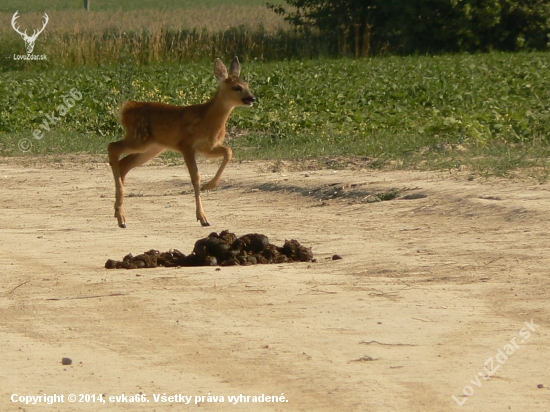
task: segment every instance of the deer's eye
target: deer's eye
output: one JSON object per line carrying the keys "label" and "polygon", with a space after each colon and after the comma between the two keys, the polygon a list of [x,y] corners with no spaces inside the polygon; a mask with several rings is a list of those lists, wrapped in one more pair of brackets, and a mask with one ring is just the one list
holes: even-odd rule
{"label": "deer's eye", "polygon": [[243,90],[244,89],[240,86],[234,86],[233,85],[232,90],[239,92],[242,92]]}

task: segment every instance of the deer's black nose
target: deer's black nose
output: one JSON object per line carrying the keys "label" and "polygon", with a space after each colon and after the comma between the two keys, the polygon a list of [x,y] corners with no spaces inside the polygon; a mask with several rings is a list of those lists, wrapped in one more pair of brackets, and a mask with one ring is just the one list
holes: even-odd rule
{"label": "deer's black nose", "polygon": [[252,105],[256,100],[256,98],[255,97],[251,95],[244,98],[242,100],[245,105],[252,106]]}

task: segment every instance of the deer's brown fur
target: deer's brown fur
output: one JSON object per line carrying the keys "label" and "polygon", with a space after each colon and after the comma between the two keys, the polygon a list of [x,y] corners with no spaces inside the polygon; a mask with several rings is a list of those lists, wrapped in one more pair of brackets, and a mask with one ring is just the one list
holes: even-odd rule
{"label": "deer's brown fur", "polygon": [[[123,106],[120,113],[120,121],[126,131],[125,138],[121,141],[110,143],[108,147],[109,159],[115,181],[116,194],[115,207],[115,216],[120,227],[127,227],[123,210],[124,182],[127,173],[133,168],[142,164],[166,150],[178,151],[182,153],[190,174],[195,194],[196,208],[196,217],[203,226],[209,226],[200,197],[200,177],[196,160],[197,153],[210,158],[223,157],[223,161],[213,179],[201,188],[205,190],[213,189],[219,185],[222,173],[232,157],[232,149],[222,144],[226,133],[226,123],[233,109],[239,106],[252,106],[255,99],[246,82],[240,76],[240,64],[235,56],[229,71],[218,58],[215,64],[215,74],[220,83],[217,91],[213,98],[206,103],[189,106],[178,106],[161,103],[128,101]],[[128,155],[119,160],[124,153]]]}

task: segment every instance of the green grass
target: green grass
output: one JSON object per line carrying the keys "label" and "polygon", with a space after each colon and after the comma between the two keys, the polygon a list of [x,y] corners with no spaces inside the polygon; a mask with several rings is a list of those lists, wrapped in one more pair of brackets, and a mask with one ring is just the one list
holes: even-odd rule
{"label": "green grass", "polygon": [[[465,167],[480,175],[504,175],[519,167],[540,167],[546,174],[550,132],[550,53],[499,54],[488,54],[426,57],[320,60],[263,63],[251,61],[243,62],[243,74],[259,100],[253,109],[237,108],[228,125],[245,135],[230,142],[240,159],[300,159],[333,156],[355,156],[376,158],[375,165],[452,169]],[[204,102],[213,94],[216,86],[212,70],[212,62],[180,65],[137,66],[130,64],[108,68],[50,69],[6,72],[0,75],[0,155],[22,155],[16,144],[22,137],[30,138],[33,145],[30,154],[56,154],[72,152],[105,153],[106,143],[121,138],[123,132],[117,121],[118,108],[125,99],[165,102],[182,105]],[[63,96],[72,88],[78,89],[84,96],[41,140],[33,139],[32,133],[50,113],[63,103]]]}

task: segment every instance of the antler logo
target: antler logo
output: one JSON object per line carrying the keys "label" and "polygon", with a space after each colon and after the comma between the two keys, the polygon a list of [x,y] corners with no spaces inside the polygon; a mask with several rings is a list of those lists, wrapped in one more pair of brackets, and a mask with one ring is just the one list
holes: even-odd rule
{"label": "antler logo", "polygon": [[27,31],[23,32],[19,31],[19,25],[16,26],[16,21],[19,16],[17,11],[16,11],[11,21],[13,29],[22,37],[25,42],[26,52],[30,55],[33,51],[37,37],[43,32],[49,20],[48,14],[44,13],[44,22],[42,28],[39,30],[34,30],[31,36],[27,35]]}

